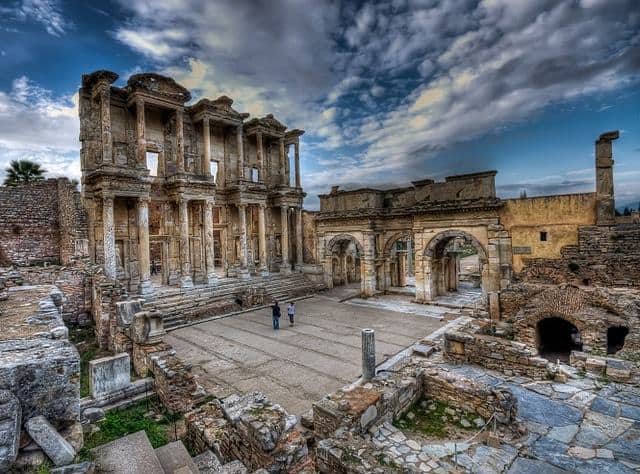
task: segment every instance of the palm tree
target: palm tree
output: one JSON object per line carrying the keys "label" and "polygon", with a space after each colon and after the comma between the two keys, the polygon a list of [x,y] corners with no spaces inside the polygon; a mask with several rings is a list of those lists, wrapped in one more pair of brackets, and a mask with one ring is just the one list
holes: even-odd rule
{"label": "palm tree", "polygon": [[8,168],[5,169],[6,175],[4,185],[11,186],[42,180],[44,179],[44,174],[46,171],[37,163],[27,160],[13,160]]}

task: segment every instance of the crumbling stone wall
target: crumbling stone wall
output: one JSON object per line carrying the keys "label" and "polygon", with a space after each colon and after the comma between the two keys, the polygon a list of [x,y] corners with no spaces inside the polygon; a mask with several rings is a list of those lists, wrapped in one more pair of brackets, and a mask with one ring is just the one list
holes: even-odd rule
{"label": "crumbling stone wall", "polygon": [[524,269],[517,276],[520,281],[557,284],[567,282],[586,285],[621,286],[640,286],[640,224],[631,223],[606,226],[583,226],[578,228],[578,244],[563,247],[560,259],[524,259]]}
{"label": "crumbling stone wall", "polygon": [[59,178],[30,183],[17,186],[0,186],[0,248],[4,259],[12,264],[21,266],[45,263],[67,264],[76,258],[86,257],[86,216],[80,202],[80,195],[67,178]]}

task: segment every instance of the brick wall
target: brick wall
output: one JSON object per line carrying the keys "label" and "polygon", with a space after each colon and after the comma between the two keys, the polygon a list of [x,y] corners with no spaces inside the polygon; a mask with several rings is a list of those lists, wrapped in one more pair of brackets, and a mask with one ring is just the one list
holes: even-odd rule
{"label": "brick wall", "polygon": [[67,264],[76,258],[86,256],[86,243],[87,238],[86,215],[80,201],[80,194],[67,178],[47,180],[16,186],[0,186],[0,254],[5,265],[11,264],[21,266],[34,265],[46,262],[56,264],[60,263]]}

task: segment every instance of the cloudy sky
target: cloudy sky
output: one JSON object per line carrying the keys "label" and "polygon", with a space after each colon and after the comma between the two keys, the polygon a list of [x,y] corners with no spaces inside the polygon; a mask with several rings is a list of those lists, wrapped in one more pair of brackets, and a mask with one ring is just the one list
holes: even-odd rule
{"label": "cloudy sky", "polygon": [[256,115],[272,113],[291,128],[305,128],[302,149],[303,184],[308,192],[306,207],[317,207],[317,193],[326,192],[332,184],[394,186],[418,179],[497,168],[498,191],[502,197],[517,196],[523,188],[529,195],[589,191],[594,189],[593,144],[600,132],[619,128],[621,136],[614,148],[617,204],[637,206],[640,199],[640,8],[636,0],[398,0],[372,2],[309,0],[103,0],[99,2],[50,0],[1,0],[0,5],[0,170],[12,159],[25,158],[40,161],[52,176],[79,177],[77,95],[81,74],[107,68],[120,74],[119,86],[134,72],[153,71],[169,74],[194,92],[194,100],[226,94],[233,98],[238,109]]}

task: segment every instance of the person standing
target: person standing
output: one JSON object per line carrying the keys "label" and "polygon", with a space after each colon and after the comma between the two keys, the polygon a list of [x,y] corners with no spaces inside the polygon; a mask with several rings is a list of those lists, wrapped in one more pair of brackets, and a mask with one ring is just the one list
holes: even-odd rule
{"label": "person standing", "polygon": [[272,306],[272,315],[273,329],[275,330],[279,330],[279,319],[281,315],[280,308],[277,301],[274,301],[274,303]]}
{"label": "person standing", "polygon": [[295,308],[295,304],[294,302],[290,302],[288,306],[287,311],[290,323],[290,326],[293,326],[294,324]]}

